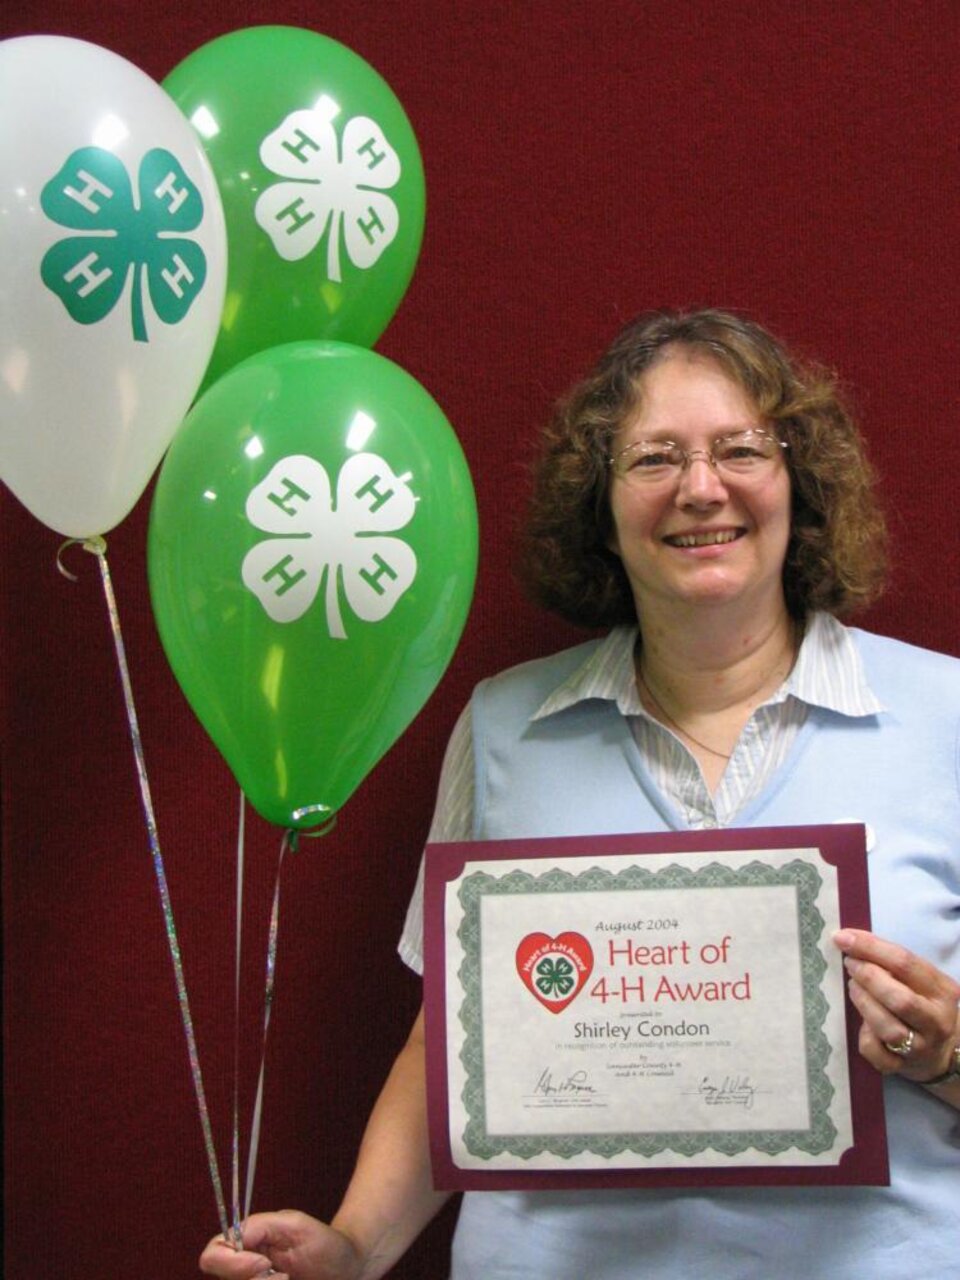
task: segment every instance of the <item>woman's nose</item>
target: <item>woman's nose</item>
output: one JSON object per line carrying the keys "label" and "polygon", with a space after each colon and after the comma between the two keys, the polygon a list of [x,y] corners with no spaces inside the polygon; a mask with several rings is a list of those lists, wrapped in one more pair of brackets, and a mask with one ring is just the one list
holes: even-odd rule
{"label": "woman's nose", "polygon": [[703,450],[694,450],[687,455],[686,464],[681,474],[678,492],[678,502],[692,502],[699,505],[723,501],[726,497],[726,487],[708,452]]}

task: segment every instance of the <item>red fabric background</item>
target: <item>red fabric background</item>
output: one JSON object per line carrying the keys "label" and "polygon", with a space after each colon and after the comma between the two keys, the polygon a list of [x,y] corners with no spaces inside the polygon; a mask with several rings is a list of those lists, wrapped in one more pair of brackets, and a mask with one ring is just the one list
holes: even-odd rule
{"label": "red fabric background", "polygon": [[[408,294],[379,347],[432,391],[459,433],[474,473],[483,530],[476,606],[452,667],[423,714],[348,803],[333,836],[308,843],[288,865],[256,1206],[296,1205],[325,1216],[336,1207],[369,1108],[418,1002],[418,990],[393,953],[428,823],[444,740],[474,681],[497,668],[566,643],[573,633],[522,603],[509,575],[511,533],[523,496],[527,441],[553,401],[628,316],[649,305],[719,304],[752,312],[797,347],[837,365],[853,390],[883,479],[896,540],[893,588],[866,623],[927,646],[960,653],[956,492],[958,480],[958,45],[960,9],[948,0],[684,3],[446,0],[167,4],[153,0],[16,0],[5,7],[0,34],[70,34],[116,50],[159,79],[192,49],[228,29],[270,21],[312,27],[346,43],[384,74],[409,112],[425,158],[430,203],[423,254]],[[75,585],[56,573],[57,539],[4,491],[0,504],[4,703],[2,774],[7,1274],[20,1280],[188,1277],[216,1220],[96,565],[77,551]],[[226,1158],[232,1072],[232,879],[236,786],[187,707],[160,651],[147,596],[144,549],[149,493],[108,542],[214,1122]],[[247,1006],[243,1043],[245,1099],[253,1091],[261,959],[279,832],[254,818],[248,835]],[[443,1277],[449,1214],[394,1272],[407,1280]]]}

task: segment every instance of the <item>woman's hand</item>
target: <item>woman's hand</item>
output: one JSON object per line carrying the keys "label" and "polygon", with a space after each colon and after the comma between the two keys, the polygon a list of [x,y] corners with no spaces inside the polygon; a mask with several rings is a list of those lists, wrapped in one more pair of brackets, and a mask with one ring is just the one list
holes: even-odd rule
{"label": "woman's hand", "polygon": [[243,1224],[243,1250],[238,1251],[220,1235],[212,1239],[200,1257],[200,1270],[206,1274],[229,1280],[249,1280],[270,1275],[276,1280],[359,1280],[364,1263],[353,1243],[341,1232],[301,1212],[287,1210],[253,1215]]}
{"label": "woman's hand", "polygon": [[210,1242],[200,1258],[202,1272],[228,1280],[254,1280],[271,1275],[279,1280],[377,1280],[385,1275],[451,1195],[433,1188],[427,1127],[424,1017],[421,1010],[382,1090],[367,1125],[353,1177],[331,1226],[295,1210],[251,1215],[243,1225],[243,1250],[237,1251],[220,1235]]}
{"label": "woman's hand", "polygon": [[960,1035],[960,985],[948,975],[902,946],[883,940],[864,930],[842,929],[832,938],[845,957],[850,998],[863,1018],[858,1045],[862,1056],[883,1074],[895,1073],[921,1084],[931,1080],[947,1070]]}

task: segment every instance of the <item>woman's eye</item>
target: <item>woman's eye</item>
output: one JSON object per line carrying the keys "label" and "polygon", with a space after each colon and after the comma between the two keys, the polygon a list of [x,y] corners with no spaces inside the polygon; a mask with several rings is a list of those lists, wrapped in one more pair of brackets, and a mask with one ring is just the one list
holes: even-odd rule
{"label": "woman's eye", "polygon": [[727,441],[715,446],[714,457],[721,465],[748,466],[764,461],[769,455],[758,441]]}
{"label": "woman's eye", "polygon": [[647,469],[651,469],[670,465],[673,460],[670,451],[655,451],[642,453],[635,455],[632,466]]}

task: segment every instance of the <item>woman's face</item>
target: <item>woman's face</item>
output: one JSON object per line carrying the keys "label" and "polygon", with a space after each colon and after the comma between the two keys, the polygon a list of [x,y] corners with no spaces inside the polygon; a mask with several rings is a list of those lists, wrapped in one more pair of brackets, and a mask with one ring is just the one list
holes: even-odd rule
{"label": "woman's face", "polygon": [[[699,453],[676,478],[647,485],[633,484],[621,476],[611,475],[610,501],[614,530],[609,547],[622,559],[644,625],[666,609],[694,605],[708,606],[741,603],[753,610],[755,622],[774,614],[756,614],[757,608],[783,612],[782,570],[790,534],[791,501],[789,472],[779,449],[776,458],[760,476],[725,478]],[[687,451],[709,450],[715,440],[740,429],[765,426],[747,395],[711,357],[679,347],[666,352],[642,377],[640,410],[626,421],[612,444],[612,454],[638,441],[674,442]]]}

